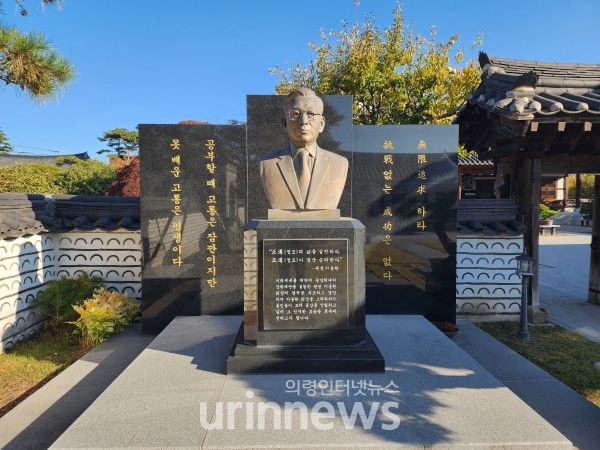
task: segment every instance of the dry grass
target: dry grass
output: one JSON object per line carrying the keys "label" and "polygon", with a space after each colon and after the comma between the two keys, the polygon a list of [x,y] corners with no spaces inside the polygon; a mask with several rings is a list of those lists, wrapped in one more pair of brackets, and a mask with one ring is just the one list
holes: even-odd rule
{"label": "dry grass", "polygon": [[594,363],[600,361],[600,344],[593,342],[573,331],[570,331],[558,326],[533,326],[528,328],[532,339],[525,341],[517,338],[516,333],[519,327],[518,322],[492,322],[477,324],[480,328],[532,362],[600,407],[600,371],[594,368]]}
{"label": "dry grass", "polygon": [[57,330],[44,330],[29,340],[18,344],[8,352],[0,355],[0,417],[1,417],[63,370],[85,354],[87,350],[79,344],[78,340],[71,334],[65,331]]}

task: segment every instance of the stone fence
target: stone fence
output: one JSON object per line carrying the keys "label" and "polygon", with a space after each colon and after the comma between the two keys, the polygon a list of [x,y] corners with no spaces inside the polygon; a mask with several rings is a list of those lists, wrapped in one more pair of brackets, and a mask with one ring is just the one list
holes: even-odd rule
{"label": "stone fence", "polygon": [[122,197],[52,196],[34,195],[0,194],[0,254],[0,353],[37,331],[45,319],[32,306],[33,301],[50,280],[56,280],[63,276],[72,277],[83,271],[104,278],[106,288],[141,298],[141,237],[139,229],[139,199]]}
{"label": "stone fence", "polygon": [[[141,298],[141,244],[139,202],[139,197],[50,196],[17,194],[0,194],[0,352],[25,339],[39,329],[44,319],[32,307],[33,300],[49,281],[58,279],[62,276],[72,277],[83,271],[104,278],[107,288]],[[459,202],[458,219],[456,300],[457,316],[475,321],[518,319],[521,282],[515,273],[516,263],[514,259],[523,249],[523,225],[516,220],[516,203],[508,200],[469,200]]]}

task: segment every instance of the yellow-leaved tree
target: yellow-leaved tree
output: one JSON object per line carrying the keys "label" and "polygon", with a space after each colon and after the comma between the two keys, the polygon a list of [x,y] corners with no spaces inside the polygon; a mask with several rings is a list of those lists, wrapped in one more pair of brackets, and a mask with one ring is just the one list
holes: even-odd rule
{"label": "yellow-leaved tree", "polygon": [[[436,29],[432,26],[429,38],[413,34],[410,27],[405,27],[402,10],[399,4],[394,10],[393,24],[382,32],[376,27],[374,15],[370,14],[362,25],[344,22],[341,31],[331,31],[329,36],[321,29],[322,44],[318,46],[313,42],[308,44],[315,55],[312,61],[303,67],[300,63],[292,65],[285,70],[277,65],[269,71],[278,76],[276,93],[285,94],[295,87],[307,87],[322,95],[353,95],[353,120],[355,124],[449,124],[470,91],[475,90],[480,81],[480,69],[472,60],[466,61],[463,47],[455,48],[459,35],[454,35],[445,43],[436,43]],[[481,44],[481,34],[478,34],[472,48]]]}

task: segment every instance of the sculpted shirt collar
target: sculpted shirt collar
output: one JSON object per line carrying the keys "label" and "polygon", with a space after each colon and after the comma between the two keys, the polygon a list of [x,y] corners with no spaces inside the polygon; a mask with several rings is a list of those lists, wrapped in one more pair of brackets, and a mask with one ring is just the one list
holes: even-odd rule
{"label": "sculpted shirt collar", "polygon": [[[291,142],[289,143],[290,153],[293,159],[297,159],[296,157],[298,153],[298,151],[302,149],[297,147]],[[308,147],[304,147],[306,148],[313,159],[316,158],[317,150],[317,146],[316,144],[312,144],[312,145]]]}

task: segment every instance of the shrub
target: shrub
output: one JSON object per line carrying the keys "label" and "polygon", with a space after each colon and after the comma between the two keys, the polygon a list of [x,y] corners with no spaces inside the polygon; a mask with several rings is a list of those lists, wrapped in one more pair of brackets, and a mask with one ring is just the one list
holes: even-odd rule
{"label": "shrub", "polygon": [[85,345],[90,346],[96,346],[107,338],[111,333],[120,331],[127,325],[138,318],[139,308],[134,299],[125,294],[108,291],[103,288],[95,289],[92,297],[84,301],[82,305],[74,305],[73,308],[80,316],[75,322],[70,322],[77,327],[76,332],[82,336]]}
{"label": "shrub", "polygon": [[135,157],[131,159],[130,163],[119,168],[115,180],[108,188],[104,194],[108,196],[140,196],[140,177],[139,158]]}
{"label": "shrub", "polygon": [[580,210],[580,214],[585,217],[591,219],[593,215],[593,199],[592,201],[586,202],[581,204]]}
{"label": "shrub", "polygon": [[94,290],[103,285],[103,278],[96,276],[91,276],[84,272],[74,278],[68,278],[64,276],[59,280],[50,280],[46,289],[39,293],[34,303],[34,307],[50,318],[50,325],[56,327],[61,327],[65,322],[76,319],[76,314],[73,310],[73,306],[83,301],[93,295]]}
{"label": "shrub", "polygon": [[115,180],[116,174],[115,169],[100,161],[89,159],[91,160],[82,161],[71,166],[68,170],[62,171],[56,175],[55,182],[58,189],[67,194],[78,195],[103,195],[110,184]]}
{"label": "shrub", "polygon": [[12,166],[0,167],[0,193],[51,193],[62,194],[66,192],[56,186],[55,179],[57,175],[64,171],[55,165],[47,164],[23,164]]}
{"label": "shrub", "polygon": [[559,211],[551,209],[547,205],[543,204],[539,204],[539,211],[540,217],[544,220],[546,220],[557,215],[558,215]]}

